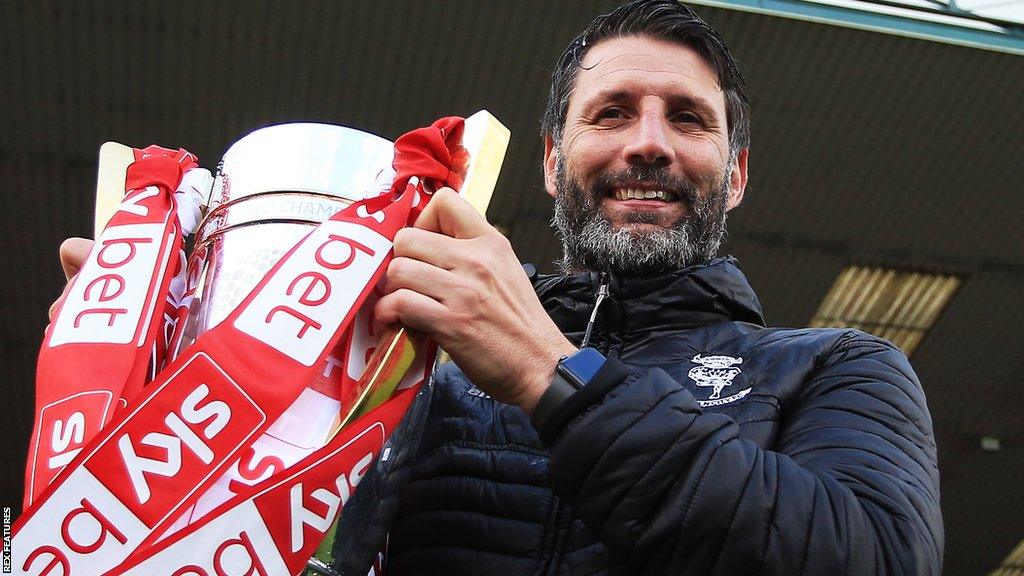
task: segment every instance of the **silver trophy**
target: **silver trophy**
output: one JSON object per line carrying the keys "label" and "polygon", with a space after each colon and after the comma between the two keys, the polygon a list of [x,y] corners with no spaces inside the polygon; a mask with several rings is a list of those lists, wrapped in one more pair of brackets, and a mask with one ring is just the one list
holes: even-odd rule
{"label": "silver trophy", "polygon": [[377,195],[390,188],[394,173],[392,168],[393,146],[391,142],[375,135],[340,126],[310,123],[293,123],[267,127],[254,131],[236,142],[227,150],[218,168],[203,219],[196,232],[194,250],[189,262],[189,277],[194,289],[194,296],[187,317],[180,319],[171,351],[172,359],[204,332],[228,316],[280,258],[315,226],[356,201]]}
{"label": "silver trophy", "polygon": [[[311,229],[356,201],[388,191],[393,179],[393,143],[374,135],[341,126],[309,123],[293,123],[266,127],[252,132],[231,145],[220,162],[195,237],[194,249],[188,263],[188,282],[193,296],[186,313],[180,315],[169,348],[170,361],[202,335],[225,319],[257,285],[267,272]],[[290,464],[324,444],[341,409],[336,393],[321,393],[308,388],[254,446],[256,453],[278,457]],[[188,514],[194,521],[231,496],[228,483],[240,480],[230,472],[205,494]],[[322,383],[337,392],[342,371],[359,368],[345,366]],[[332,573],[329,554],[322,562],[311,558],[311,569]],[[342,540],[354,539],[349,533]]]}
{"label": "silver trophy", "polygon": [[[170,362],[206,331],[218,325],[240,304],[274,265],[315,226],[357,201],[389,190],[393,180],[393,144],[386,139],[346,127],[311,123],[290,123],[258,129],[237,141],[226,151],[210,187],[208,172],[202,187],[208,189],[188,263],[184,304],[167,347]],[[306,566],[310,574],[363,576],[383,546],[404,476],[390,471],[403,469],[415,451],[429,402],[429,387],[425,386],[388,442],[387,457],[377,461],[351,497],[327,541]],[[339,371],[308,388],[253,446],[255,451],[289,448],[279,454],[287,465],[322,446],[337,429],[340,415],[342,424],[373,405],[364,398],[351,407],[342,407],[338,398],[319,392],[339,382]],[[467,118],[462,142],[471,159],[460,194],[482,213],[486,210],[509,140],[509,131],[485,110]],[[123,196],[124,170],[132,160],[132,149],[110,142],[101,148],[100,175],[97,185],[97,230],[101,229]],[[405,339],[405,329],[391,329],[382,335],[364,334],[354,328],[349,365],[340,368],[351,379],[359,378],[368,364],[362,352],[386,338]],[[181,517],[172,531],[196,520],[232,496],[224,488],[233,478],[230,471],[199,499],[196,505]],[[354,326],[371,327],[370,319],[357,317]]]}

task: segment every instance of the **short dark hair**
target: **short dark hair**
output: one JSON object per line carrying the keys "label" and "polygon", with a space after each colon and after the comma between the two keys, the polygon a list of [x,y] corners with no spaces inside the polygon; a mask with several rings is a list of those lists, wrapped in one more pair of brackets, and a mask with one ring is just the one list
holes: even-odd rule
{"label": "short dark hair", "polygon": [[750,108],[744,80],[721,35],[701,19],[688,7],[675,0],[635,0],[593,20],[589,26],[571,42],[562,54],[553,73],[547,105],[542,121],[542,136],[551,135],[557,144],[560,140],[574,83],[583,58],[590,49],[603,40],[624,37],[644,37],[671,42],[692,47],[715,69],[725,100],[730,148],[734,152],[750,146]]}

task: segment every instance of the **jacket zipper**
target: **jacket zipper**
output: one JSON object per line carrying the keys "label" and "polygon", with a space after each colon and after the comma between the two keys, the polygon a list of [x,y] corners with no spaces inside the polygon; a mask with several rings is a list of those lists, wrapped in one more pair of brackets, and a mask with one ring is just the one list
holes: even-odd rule
{"label": "jacket zipper", "polygon": [[563,554],[568,546],[573,519],[570,508],[562,502],[561,498],[553,494],[555,509],[553,516],[553,531],[549,558],[545,562],[542,569],[536,573],[546,576],[556,576],[561,573]]}
{"label": "jacket zipper", "polygon": [[[554,575],[559,573],[561,566],[561,557],[567,545],[572,519],[569,509],[564,505],[556,493],[552,495],[555,500],[555,509],[553,523],[554,530],[551,555],[542,571],[543,574]],[[590,342],[598,313],[601,306],[610,293],[608,273],[602,272],[599,277],[599,282],[595,302],[583,337],[580,343],[580,348],[587,347]],[[604,348],[608,347],[607,341]]]}
{"label": "jacket zipper", "polygon": [[604,300],[609,296],[609,281],[607,273],[603,272],[600,275],[600,281],[594,306],[583,337],[580,344],[580,348],[587,347],[591,339],[593,327],[594,327],[599,309]]}

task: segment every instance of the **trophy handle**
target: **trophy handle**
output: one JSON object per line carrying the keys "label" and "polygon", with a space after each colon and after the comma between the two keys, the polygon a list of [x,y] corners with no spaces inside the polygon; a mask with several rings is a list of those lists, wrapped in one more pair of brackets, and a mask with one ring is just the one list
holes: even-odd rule
{"label": "trophy handle", "polygon": [[[352,403],[342,402],[343,410],[327,438],[327,443],[347,425],[388,400],[424,348],[425,337],[402,326],[396,325],[385,328],[364,372],[351,396]],[[469,164],[464,182],[459,192],[484,218],[510,141],[510,131],[486,110],[482,110],[465,119],[463,141],[463,146],[469,154]]]}
{"label": "trophy handle", "polygon": [[94,217],[94,238],[98,238],[101,233],[116,211],[125,194],[125,184],[127,167],[134,161],[134,153],[132,148],[123,144],[111,141],[100,145]]}

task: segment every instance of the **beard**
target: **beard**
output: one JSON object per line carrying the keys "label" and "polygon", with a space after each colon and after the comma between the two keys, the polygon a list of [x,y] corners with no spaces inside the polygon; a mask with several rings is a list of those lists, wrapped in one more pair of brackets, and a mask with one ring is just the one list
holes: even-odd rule
{"label": "beard", "polygon": [[[600,175],[589,190],[584,190],[576,180],[568,175],[560,156],[556,164],[556,186],[555,209],[552,224],[557,230],[563,245],[563,261],[559,264],[563,273],[586,271],[634,274],[662,273],[708,262],[715,256],[726,235],[726,206],[730,191],[729,170],[734,161],[731,157],[714,182],[709,194],[701,194],[696,186],[686,179],[674,176],[665,168],[635,166],[624,172]],[[689,214],[671,223],[663,213],[638,211],[627,214],[626,224],[616,230],[601,211],[600,200],[609,196],[619,182],[651,181],[661,189],[674,192],[678,201],[687,202]]]}

